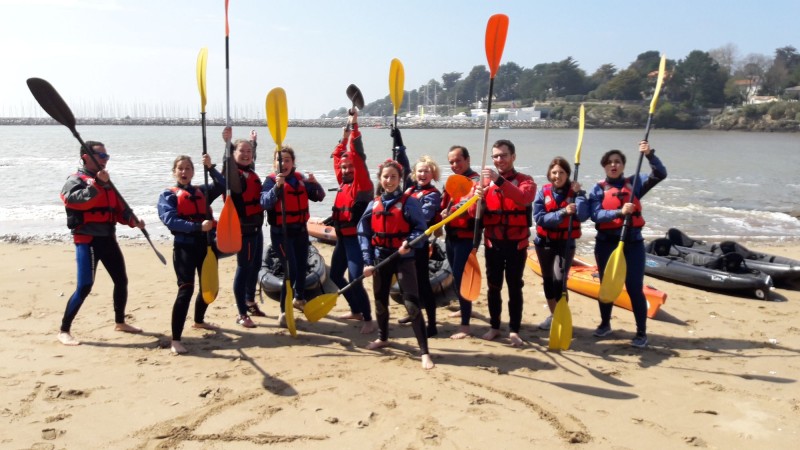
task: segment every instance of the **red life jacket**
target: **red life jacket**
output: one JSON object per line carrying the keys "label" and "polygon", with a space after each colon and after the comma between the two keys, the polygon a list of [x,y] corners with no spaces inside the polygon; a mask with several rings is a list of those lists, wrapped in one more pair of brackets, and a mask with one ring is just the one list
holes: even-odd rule
{"label": "red life jacket", "polygon": [[[98,192],[97,196],[93,199],[94,206],[88,209],[74,209],[68,204],[62,192],[61,198],[65,205],[67,217],[67,225],[69,229],[74,230],[78,229],[81,225],[93,223],[106,223],[114,225],[117,221],[118,216],[117,211],[121,209],[122,205],[117,196],[115,191],[96,184],[95,188]],[[81,179],[85,184],[94,178],[84,173],[79,172],[74,175]]]}
{"label": "red life jacket", "polygon": [[[444,226],[448,236],[464,239],[471,239],[474,237],[475,219],[466,213],[455,218]],[[458,198],[450,198],[449,194],[445,191],[442,198],[443,209],[447,209],[450,215],[457,209],[460,202],[471,194]],[[468,178],[475,184],[480,180],[480,175],[473,171]]]}
{"label": "red life jacket", "polygon": [[[244,212],[246,217],[256,215],[262,213],[263,209],[260,204],[260,197],[262,184],[260,179],[254,171],[247,169],[245,170],[239,169],[240,178],[244,181],[242,194],[241,194],[244,206]],[[248,175],[244,176],[246,172]]]}
{"label": "red life jacket", "polygon": [[[414,197],[420,201],[420,204],[422,204],[422,199],[426,196],[432,193],[440,193],[440,191],[435,187],[429,184],[427,188],[423,189],[417,190],[417,186],[412,186],[407,189],[404,193]],[[428,227],[432,225],[441,221],[441,209],[439,208],[431,220],[426,224]]]}
{"label": "red life jacket", "polygon": [[177,216],[184,220],[197,223],[202,223],[206,218],[206,201],[203,192],[197,187],[191,186],[195,192],[191,192],[178,186],[175,186],[169,189],[176,195],[177,203]]}
{"label": "red life jacket", "polygon": [[[602,208],[608,210],[616,210],[621,208],[624,204],[629,202],[632,195],[633,189],[630,179],[625,179],[625,183],[621,189],[613,186],[604,179],[597,184],[604,189],[604,194],[602,204]],[[636,210],[631,215],[631,221],[630,226],[634,228],[641,228],[645,225],[645,221],[641,213],[641,206],[638,196],[632,200]],[[609,230],[618,229],[622,227],[624,223],[624,217],[617,217],[611,221],[596,224],[596,230]]]}
{"label": "red life jacket", "polygon": [[[485,228],[485,235],[486,239],[521,241],[530,238],[530,228],[532,224],[532,205],[519,205],[514,201],[505,197],[501,189],[493,184],[486,190],[485,199],[485,208],[483,212],[483,224]],[[518,186],[521,178],[526,176],[517,172],[512,178],[504,181]]]}
{"label": "red life jacket", "polygon": [[341,185],[337,193],[332,210],[333,226],[344,236],[353,236],[357,234],[357,223],[360,218],[354,217],[352,209],[356,201],[355,195],[356,195],[353,182]]}
{"label": "red life jacket", "polygon": [[[555,229],[544,228],[543,226],[537,224],[537,235],[543,238],[548,238],[552,240],[567,240],[567,231],[569,227],[570,219],[572,217],[572,229],[569,238],[576,239],[581,236],[581,224],[574,213],[572,216],[564,215],[561,221]],[[574,200],[575,196],[574,190],[570,189],[565,199],[557,204],[552,188],[552,184],[546,184],[542,189],[544,200],[544,210],[549,213],[557,211],[565,207]]]}
{"label": "red life jacket", "polygon": [[[285,207],[286,224],[305,224],[310,219],[309,210],[309,203],[307,191],[303,182],[300,174],[294,172],[294,177],[298,180],[298,184],[296,188],[292,186],[287,182],[282,185]],[[282,205],[280,201],[275,204],[274,208],[267,212],[269,224],[273,226],[281,226],[283,223]],[[271,173],[270,178],[276,181],[276,175]]]}
{"label": "red life jacket", "polygon": [[398,200],[392,203],[388,210],[385,210],[380,196],[376,197],[373,204],[371,223],[372,230],[374,234],[371,240],[371,244],[376,247],[396,249],[399,249],[405,239],[410,235],[411,227],[404,217],[404,204],[410,194],[404,193]]}

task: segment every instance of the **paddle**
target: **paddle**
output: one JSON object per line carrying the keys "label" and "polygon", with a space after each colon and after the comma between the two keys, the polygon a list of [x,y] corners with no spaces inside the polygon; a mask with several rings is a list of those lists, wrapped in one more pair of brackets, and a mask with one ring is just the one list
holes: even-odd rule
{"label": "paddle", "polygon": [[[213,236],[210,230],[207,234],[207,252],[201,268],[200,285],[203,299],[206,304],[210,304],[216,299],[219,289],[218,262],[211,245]],[[206,122],[206,73],[208,49],[203,47],[198,55],[197,64],[197,78],[199,91],[201,100],[201,120],[202,132],[203,156],[207,155]],[[206,220],[213,220],[210,207],[209,197],[206,194]],[[204,183],[208,187],[208,168],[204,166]]]}
{"label": "paddle", "polygon": [[[599,295],[600,301],[604,303],[612,303],[622,291],[625,281],[627,270],[626,260],[624,254],[624,244],[630,224],[631,214],[626,214],[621,231],[619,244],[610,256],[603,273]],[[643,141],[647,141],[649,136],[652,120],[663,81],[665,70],[666,57],[663,54],[660,61],[657,82],[651,102]],[[636,172],[633,179],[633,186],[630,202],[634,201],[635,194],[644,155],[640,151]]]}
{"label": "paddle", "polygon": [[[94,155],[93,150],[86,145],[80,136],[76,129],[76,121],[72,111],[60,95],[50,83],[43,79],[39,78],[28,78],[27,83],[29,89],[42,108],[55,120],[68,128],[81,145],[85,152],[90,158],[96,167],[100,166]],[[106,183],[113,191],[124,208],[130,210],[132,219],[138,223],[138,219],[122,196],[110,180]],[[141,231],[161,262],[166,265],[166,260],[162,254],[157,250],[152,241],[147,230],[143,227]]]}
{"label": "paddle", "polygon": [[[285,91],[281,88],[274,88],[268,94],[265,103],[267,123],[271,134],[276,145],[275,153],[278,163],[278,175],[283,172],[281,149],[283,140],[286,134],[288,126],[287,103]],[[287,252],[288,246],[286,220],[285,193],[282,189],[281,200],[281,209],[283,244],[280,250],[283,254],[284,270],[284,283],[286,294],[283,300],[287,326],[292,336],[296,337],[296,328],[294,319],[292,299],[293,299]]]}
{"label": "paddle", "polygon": [[[568,303],[567,279],[569,268],[566,263],[569,250],[569,241],[572,230],[573,221],[571,217],[568,225],[564,250],[562,260],[563,265],[562,290],[562,294],[556,305],[553,315],[548,346],[549,350],[568,350],[570,346],[572,337],[572,318]],[[582,103],[579,112],[579,134],[577,146],[575,154],[575,171],[573,180],[578,182],[578,176],[585,121],[585,109]]]}
{"label": "paddle", "polygon": [[[241,193],[241,188],[237,166],[232,156],[233,149],[230,140],[227,140],[224,155],[224,160],[226,187],[225,200],[217,226],[217,247],[223,253],[236,253],[240,251],[242,245],[241,226],[237,211],[231,197],[231,192]],[[228,0],[225,0],[225,56],[226,68],[226,126],[231,127],[230,112],[229,63],[229,37],[228,14]]]}
{"label": "paddle", "polygon": [[[490,71],[490,79],[487,109],[484,131],[484,141],[482,161],[482,169],[486,169],[486,160],[488,149],[488,140],[494,81],[498,70],[506,39],[509,20],[505,14],[497,14],[490,17],[487,26],[485,40],[485,49]],[[465,300],[473,301],[478,298],[481,287],[481,272],[477,257],[477,253],[481,240],[481,220],[483,212],[482,203],[478,203],[474,232],[473,249],[468,258],[461,281],[460,294]]]}
{"label": "paddle", "polygon": [[[397,115],[402,105],[404,93],[404,68],[400,60],[394,57],[391,62],[390,66],[389,83],[390,95],[393,106],[394,122],[394,128],[397,129]],[[396,150],[393,150],[393,159],[396,160]]]}
{"label": "paddle", "polygon": [[[307,303],[304,309],[304,313],[307,319],[311,322],[315,322],[326,316],[335,306],[338,296],[345,292],[366,277],[362,274],[341,289],[334,293],[326,293],[316,297]],[[408,245],[413,247],[421,241],[428,238],[437,230],[455,218],[464,213],[478,200],[478,196],[474,196],[446,218],[428,228],[424,233],[413,240]],[[470,179],[462,175],[452,175],[448,178],[445,189],[453,198],[457,198],[462,197],[468,194],[472,188],[473,183]],[[399,252],[395,252],[389,257],[382,261],[374,267],[374,272],[399,256]]]}

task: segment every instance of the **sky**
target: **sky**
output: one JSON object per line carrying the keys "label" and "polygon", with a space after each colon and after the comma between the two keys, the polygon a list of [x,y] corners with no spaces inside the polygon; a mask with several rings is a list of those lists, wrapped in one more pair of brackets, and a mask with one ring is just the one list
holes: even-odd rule
{"label": "sky", "polygon": [[642,52],[656,50],[678,61],[694,50],[706,51],[734,43],[740,58],[753,52],[773,56],[775,49],[789,45],[800,48],[797,20],[800,15],[800,0],[774,0],[758,5],[719,0],[678,0],[655,2],[625,0],[519,1],[459,0],[360,0],[338,1],[306,0],[229,0],[229,70],[225,66],[225,0],[0,0],[0,116],[44,116],[25,85],[27,77],[48,79],[78,116],[111,113],[135,107],[140,111],[164,110],[186,117],[199,116],[200,102],[195,72],[199,48],[208,47],[207,89],[209,118],[226,116],[226,73],[230,79],[231,116],[263,119],[266,95],[274,86],[285,89],[290,119],[313,118],[350,104],[344,91],[351,82],[360,88],[367,103],[387,96],[390,61],[397,57],[404,65],[407,92],[449,72],[462,72],[465,77],[475,65],[486,64],[484,45],[486,24],[490,16],[499,12],[509,16],[509,29],[502,62],[512,61],[525,68],[573,57],[589,75],[606,62],[625,69]]}

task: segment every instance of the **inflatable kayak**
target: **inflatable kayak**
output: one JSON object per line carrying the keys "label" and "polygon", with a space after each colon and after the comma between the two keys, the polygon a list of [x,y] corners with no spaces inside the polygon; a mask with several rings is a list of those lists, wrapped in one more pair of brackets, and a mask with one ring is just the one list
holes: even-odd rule
{"label": "inflatable kayak", "polygon": [[736,253],[729,253],[720,255],[686,252],[673,245],[668,238],[661,238],[648,243],[646,247],[646,253],[645,273],[651,276],[696,287],[717,291],[752,295],[759,299],[768,300],[773,284],[770,276],[760,271],[748,268],[744,263],[744,258]]}
{"label": "inflatable kayak", "polygon": [[319,242],[332,245],[336,244],[337,237],[333,226],[329,226],[322,223],[312,223],[310,222],[306,224],[308,231],[309,236],[316,238]]}
{"label": "inflatable kayak", "polygon": [[[599,273],[597,266],[583,261],[578,258],[574,258],[572,266],[569,271],[567,282],[567,289],[595,299],[599,299],[600,283]],[[648,306],[647,317],[652,319],[661,307],[666,301],[667,297],[666,293],[646,284],[644,291]],[[529,247],[528,252],[527,265],[537,274],[541,276],[541,267],[534,247]],[[614,302],[614,305],[628,310],[632,310],[630,298],[625,288],[623,290]]]}
{"label": "inflatable kayak", "polygon": [[[283,284],[284,276],[284,269],[276,252],[270,245],[268,245],[262,261],[262,265],[259,275],[259,282],[262,290],[268,293],[279,293]],[[327,272],[324,259],[313,245],[309,244],[308,267],[306,276],[305,289],[310,290],[316,289],[321,287],[327,279]]]}
{"label": "inflatable kayak", "polygon": [[[442,243],[435,239],[431,248],[431,253],[429,263],[429,267],[430,281],[433,293],[438,296],[443,294],[452,286],[453,282],[452,271],[447,260],[445,250]],[[398,284],[394,283],[391,288],[390,293],[391,298],[400,304],[401,301],[401,292]]]}
{"label": "inflatable kayak", "polygon": [[800,287],[800,260],[764,253],[751,251],[742,245],[734,241],[724,241],[714,244],[691,238],[678,229],[673,228],[667,231],[667,238],[679,251],[720,256],[729,253],[738,253],[745,259],[745,264],[748,268],[758,270],[770,276],[777,287]]}

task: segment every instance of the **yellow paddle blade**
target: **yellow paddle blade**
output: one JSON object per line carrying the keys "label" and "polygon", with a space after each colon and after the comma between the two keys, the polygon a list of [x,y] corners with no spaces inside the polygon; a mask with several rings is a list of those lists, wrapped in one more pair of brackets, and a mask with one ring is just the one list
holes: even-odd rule
{"label": "yellow paddle blade", "polygon": [[403,65],[399,59],[396,58],[391,61],[389,79],[389,83],[390,95],[393,106],[393,112],[396,117],[401,107],[404,94],[404,69]]}
{"label": "yellow paddle blade", "polygon": [[548,350],[551,351],[561,351],[561,324],[556,318],[555,312],[554,311],[549,333]]}
{"label": "yellow paddle blade", "polygon": [[202,265],[200,283],[203,300],[207,304],[211,304],[216,298],[218,294],[219,288],[218,263],[217,259],[210,245],[207,248],[207,253]]}
{"label": "yellow paddle blade", "polygon": [[446,182],[445,187],[446,192],[450,195],[451,198],[457,199],[462,197],[469,193],[475,183],[466,176],[455,174],[449,176]]}
{"label": "yellow paddle blade", "polygon": [[479,297],[481,286],[481,272],[477,257],[476,250],[473,250],[470,254],[466,263],[460,286],[460,294],[463,299],[469,301],[475,301]]}
{"label": "yellow paddle blade", "polygon": [[338,293],[327,293],[316,297],[308,302],[307,303],[303,311],[307,320],[311,322],[317,322],[328,314],[336,305],[338,297]]}
{"label": "yellow paddle blade", "polygon": [[242,244],[241,227],[239,217],[230,195],[228,195],[226,199],[218,221],[217,232],[217,245],[219,250],[223,253],[236,253],[240,251]]}
{"label": "yellow paddle blade", "polygon": [[197,60],[197,79],[201,100],[201,113],[202,111],[204,114],[207,101],[206,92],[206,72],[208,49],[204,47],[199,52]]}
{"label": "yellow paddle blade", "polygon": [[665,74],[666,55],[662,54],[659,66],[659,70],[655,90],[651,102],[649,112],[650,115],[654,114],[662,85]]}
{"label": "yellow paddle blade", "polygon": [[604,303],[612,303],[620,294],[624,286],[627,270],[626,260],[624,254],[624,241],[620,241],[618,247],[612,252],[604,271],[599,293],[599,300]]}
{"label": "yellow paddle blade", "polygon": [[568,350],[570,347],[573,332],[572,329],[572,316],[568,304],[567,300],[563,300],[558,303],[556,309],[557,311],[559,304],[563,304],[563,308],[564,312],[562,313],[563,317],[560,334],[561,346],[561,350]]}
{"label": "yellow paddle blade", "polygon": [[287,273],[284,282],[286,286],[286,295],[284,299],[284,303],[286,320],[287,327],[292,337],[296,337],[297,334],[292,301],[293,301],[293,291],[291,287],[291,283],[288,277],[288,271]]}
{"label": "yellow paddle blade", "polygon": [[582,147],[582,143],[584,134],[585,116],[585,109],[584,104],[581,103],[579,113],[579,134],[578,141],[575,154],[575,165],[580,164],[580,158]]}
{"label": "yellow paddle blade", "polygon": [[278,87],[271,90],[266,97],[266,119],[271,134],[276,145],[276,149],[279,150],[286,136],[288,125],[288,112],[286,93],[282,88]]}

